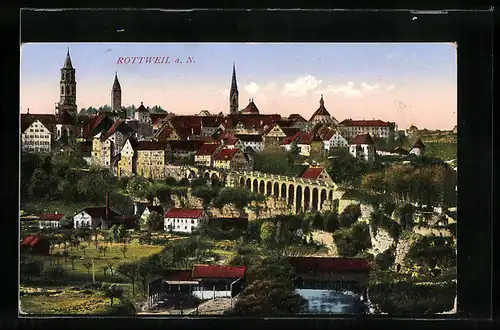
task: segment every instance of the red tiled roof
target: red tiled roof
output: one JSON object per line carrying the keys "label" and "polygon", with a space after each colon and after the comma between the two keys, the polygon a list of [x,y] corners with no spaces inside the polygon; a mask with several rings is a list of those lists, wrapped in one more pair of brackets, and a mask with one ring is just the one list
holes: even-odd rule
{"label": "red tiled roof", "polygon": [[216,155],[215,160],[221,161],[228,160],[232,159],[234,156],[239,150],[238,148],[233,148],[235,149],[223,149]]}
{"label": "red tiled roof", "polygon": [[189,137],[193,135],[201,135],[201,118],[204,117],[196,116],[176,116],[169,119],[172,125],[180,137],[185,140]]}
{"label": "red tiled roof", "polygon": [[294,134],[296,135],[286,137],[286,138],[282,140],[281,145],[288,145],[300,138],[300,133],[298,132]]}
{"label": "red tiled roof", "polygon": [[21,241],[20,245],[23,246],[29,246],[33,247],[34,246],[40,241],[45,238],[41,236],[35,235],[28,235]]}
{"label": "red tiled roof", "polygon": [[101,141],[105,141],[117,131],[118,131],[124,134],[132,133],[132,128],[128,127],[124,120],[117,120],[101,138]]}
{"label": "red tiled roof", "polygon": [[39,220],[46,221],[60,221],[64,215],[65,214],[52,214],[44,213],[39,216]]}
{"label": "red tiled roof", "polygon": [[166,125],[165,124],[156,134],[156,139],[160,141],[166,141],[169,137],[173,131],[174,130],[170,127]]}
{"label": "red tiled roof", "polygon": [[283,132],[288,138],[288,136],[292,136],[296,134],[299,130],[298,128],[290,127],[281,127],[281,128]]}
{"label": "red tiled roof", "polygon": [[167,142],[163,141],[141,141],[136,144],[135,149],[138,150],[165,150],[167,149],[169,144]]}
{"label": "red tiled roof", "polygon": [[101,114],[100,114],[96,116],[92,116],[89,121],[84,127],[83,136],[84,138],[88,138],[93,136],[97,134],[98,130],[105,131],[109,130],[109,129],[113,124],[114,123],[112,119],[105,115]]}
{"label": "red tiled roof", "polygon": [[314,134],[313,132],[304,132],[306,133],[302,133],[299,139],[298,144],[307,144],[305,145],[311,144],[313,140]]}
{"label": "red tiled roof", "polygon": [[246,268],[245,266],[233,266],[211,265],[194,265],[192,271],[192,278],[233,278],[235,279],[240,278],[244,278],[245,274]]}
{"label": "red tiled roof", "polygon": [[374,143],[374,142],[369,133],[364,134],[358,135],[352,140],[351,145],[357,145],[366,144],[373,145]]}
{"label": "red tiled roof", "polygon": [[196,155],[200,156],[204,156],[213,155],[217,149],[220,145],[219,143],[206,143],[202,145],[202,146],[198,151]]}
{"label": "red tiled roof", "polygon": [[297,274],[301,274],[313,272],[318,273],[327,273],[337,271],[369,271],[371,268],[366,259],[354,258],[312,257],[289,257],[290,262],[294,268]]}
{"label": "red tiled roof", "polygon": [[185,151],[189,151],[194,152],[198,151],[205,142],[206,141],[198,140],[174,140],[166,142],[171,146],[172,150],[178,151],[180,150]]}
{"label": "red tiled roof", "polygon": [[165,113],[152,113],[150,114],[151,122],[154,124],[160,120],[165,118],[169,114]]}
{"label": "red tiled roof", "polygon": [[314,121],[312,120],[317,116],[327,116],[331,117],[330,113],[327,110],[322,103],[319,108],[315,111],[313,115],[311,116],[310,121]]}
{"label": "red tiled roof", "polygon": [[335,133],[335,131],[333,130],[328,130],[324,135],[323,133],[322,140],[325,141],[329,141]]}
{"label": "red tiled roof", "polygon": [[[92,217],[95,218],[104,218],[106,214],[106,207],[104,206],[100,207],[88,207],[83,209],[82,211],[84,211]],[[121,215],[119,213],[110,208],[110,214],[108,214],[112,217]]]}
{"label": "red tiled roof", "polygon": [[234,128],[238,122],[242,122],[245,127],[253,127],[257,129],[261,129],[266,126],[270,126],[275,122],[281,120],[281,116],[277,114],[229,114],[224,120],[225,127],[230,128]]}
{"label": "red tiled roof", "polygon": [[310,167],[306,169],[306,171],[302,174],[302,178],[309,179],[317,179],[323,171],[323,168],[310,166]]}
{"label": "red tiled roof", "polygon": [[175,208],[171,208],[164,214],[164,218],[185,218],[194,219],[199,218],[203,215],[203,210],[199,209],[191,209]]}
{"label": "red tiled roof", "polygon": [[354,120],[348,119],[343,121],[339,124],[346,126],[352,126],[371,127],[386,127],[390,126],[390,124],[381,120]]}
{"label": "red tiled roof", "polygon": [[249,105],[248,103],[247,107],[240,111],[241,114],[259,114],[259,111],[257,107],[253,101],[254,100],[250,100]]}
{"label": "red tiled roof", "polygon": [[231,139],[227,139],[225,142],[226,146],[227,145],[233,146],[240,140],[236,138],[229,138]]}

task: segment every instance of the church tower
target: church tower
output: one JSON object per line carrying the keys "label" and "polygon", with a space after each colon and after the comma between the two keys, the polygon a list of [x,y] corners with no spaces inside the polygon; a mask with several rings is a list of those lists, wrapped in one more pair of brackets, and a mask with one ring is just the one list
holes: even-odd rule
{"label": "church tower", "polygon": [[68,50],[64,64],[63,68],[61,69],[60,90],[60,101],[57,108],[57,114],[60,116],[64,111],[68,112],[71,116],[76,117],[77,113],[76,96],[76,89],[75,70],[72,65],[71,58]]}
{"label": "church tower", "polygon": [[117,73],[115,73],[115,77],[111,93],[111,104],[112,112],[117,113],[121,113],[122,111],[121,99],[122,95],[121,87],[117,77]]}
{"label": "church tower", "polygon": [[230,114],[237,114],[239,106],[238,101],[238,91],[236,77],[235,66],[233,62],[233,69],[231,87],[229,100],[230,98]]}

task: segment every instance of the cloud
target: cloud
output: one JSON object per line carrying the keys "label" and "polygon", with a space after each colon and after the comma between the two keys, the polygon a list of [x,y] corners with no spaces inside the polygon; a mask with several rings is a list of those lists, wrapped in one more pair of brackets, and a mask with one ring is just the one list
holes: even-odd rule
{"label": "cloud", "polygon": [[252,81],[252,82],[244,86],[245,91],[251,95],[253,95],[257,93],[257,92],[260,88],[260,86],[256,83]]}
{"label": "cloud", "polygon": [[397,87],[393,84],[389,85],[386,89],[386,91],[390,91],[395,89]]}
{"label": "cloud", "polygon": [[315,91],[314,93],[317,94],[332,94],[330,93],[337,94],[343,94],[347,97],[351,97],[355,98],[359,97],[363,97],[363,93],[358,89],[354,88],[354,83],[349,81],[346,85],[336,86],[329,85],[327,88],[320,90]]}
{"label": "cloud", "polygon": [[363,82],[361,85],[362,87],[364,92],[368,92],[373,91],[379,89],[379,84],[371,85],[367,84]]}
{"label": "cloud", "polygon": [[314,76],[308,75],[304,75],[306,76],[299,77],[293,82],[289,82],[284,85],[283,92],[284,96],[297,97],[303,97],[307,95],[311,91],[317,88],[322,82],[322,80],[317,80]]}

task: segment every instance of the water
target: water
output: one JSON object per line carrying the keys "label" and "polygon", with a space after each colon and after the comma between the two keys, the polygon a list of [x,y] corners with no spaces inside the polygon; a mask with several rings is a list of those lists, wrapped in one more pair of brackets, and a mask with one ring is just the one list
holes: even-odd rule
{"label": "water", "polygon": [[372,314],[373,310],[370,301],[364,301],[361,295],[348,291],[327,290],[305,289],[296,289],[296,292],[299,294],[309,302],[308,310],[307,314]]}

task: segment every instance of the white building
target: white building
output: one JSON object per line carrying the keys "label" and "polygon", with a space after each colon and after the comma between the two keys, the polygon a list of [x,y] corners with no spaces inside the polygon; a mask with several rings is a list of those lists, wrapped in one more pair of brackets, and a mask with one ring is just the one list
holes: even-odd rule
{"label": "white building", "polygon": [[356,120],[348,119],[341,122],[338,127],[340,130],[343,137],[350,139],[358,135],[363,134],[369,133],[371,136],[383,138],[387,138],[394,134],[397,130],[396,124],[392,122],[385,122],[381,120]]}
{"label": "white building", "polygon": [[329,132],[325,134],[323,138],[324,149],[327,153],[328,152],[333,148],[342,147],[346,147],[348,146],[348,142],[338,131],[334,130],[330,130]]}
{"label": "white building", "polygon": [[164,215],[164,227],[165,231],[169,231],[185,233],[192,233],[193,230],[197,228],[200,223],[206,220],[203,210],[196,209],[170,208]]}
{"label": "white building", "polygon": [[28,122],[23,123],[21,134],[21,143],[23,151],[32,152],[50,152],[51,148],[52,134],[48,128],[44,126],[40,120],[37,119],[30,123]]}
{"label": "white building", "polygon": [[243,150],[247,150],[247,147],[251,147],[254,151],[259,152],[264,150],[264,144],[262,136],[257,134],[243,134],[239,135],[236,135],[236,139],[237,137],[241,142],[243,146]]}
{"label": "white building", "polygon": [[40,229],[47,228],[59,228],[60,226],[60,220],[63,218],[64,214],[58,214],[57,212],[53,214],[41,214],[39,218],[39,225]]}
{"label": "white building", "polygon": [[355,137],[349,146],[349,152],[353,157],[362,159],[368,161],[373,161],[375,158],[375,153],[376,153],[373,139],[371,138],[370,134],[362,134]]}
{"label": "white building", "polygon": [[[107,226],[104,221],[106,217],[106,207],[105,206],[101,207],[89,207],[85,208],[76,214],[73,218],[74,228],[89,228],[93,229],[102,228],[106,228]],[[108,216],[112,217],[120,214],[110,208]]]}

